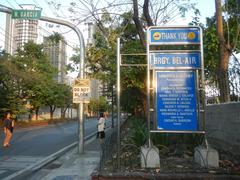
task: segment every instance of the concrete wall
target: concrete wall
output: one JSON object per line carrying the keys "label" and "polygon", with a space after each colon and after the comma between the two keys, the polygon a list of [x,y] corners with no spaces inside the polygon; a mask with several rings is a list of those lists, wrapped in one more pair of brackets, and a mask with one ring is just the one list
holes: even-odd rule
{"label": "concrete wall", "polygon": [[209,139],[210,145],[212,145],[219,150],[223,150],[231,152],[240,155],[240,104],[239,102],[237,103],[229,103],[214,105],[208,105],[206,109],[206,128],[207,136]]}

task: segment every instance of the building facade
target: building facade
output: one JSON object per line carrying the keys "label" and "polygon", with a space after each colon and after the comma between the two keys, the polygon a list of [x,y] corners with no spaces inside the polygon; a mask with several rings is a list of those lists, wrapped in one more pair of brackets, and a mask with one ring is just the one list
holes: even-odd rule
{"label": "building facade", "polygon": [[59,83],[67,83],[66,70],[66,63],[67,59],[66,52],[66,43],[64,40],[64,39],[57,41],[59,42],[54,42],[50,39],[48,37],[44,37],[43,41],[44,49],[44,50],[47,54],[49,58],[51,63],[57,70],[58,71],[56,76],[53,78]]}
{"label": "building facade", "polygon": [[[18,48],[22,48],[24,44],[30,41],[32,41],[35,43],[37,42],[38,34],[38,20],[24,19],[12,19],[12,15],[10,14],[6,14],[6,21],[5,40],[5,48],[6,52],[10,54],[14,54]],[[32,10],[36,8],[36,6],[32,5],[28,5],[24,6],[23,4],[22,8],[28,10]]]}

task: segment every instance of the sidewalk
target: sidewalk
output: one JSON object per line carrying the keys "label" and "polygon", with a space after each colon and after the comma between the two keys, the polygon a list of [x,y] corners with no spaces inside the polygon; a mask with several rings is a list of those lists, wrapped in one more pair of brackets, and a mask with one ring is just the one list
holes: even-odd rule
{"label": "sidewalk", "polygon": [[36,172],[29,177],[30,176],[24,178],[26,179],[31,180],[87,180],[91,179],[90,174],[91,176],[92,171],[96,168],[99,163],[100,153],[100,148],[98,140],[94,137],[87,141],[86,140],[84,154],[81,155],[77,154],[77,147],[70,151],[65,154],[58,159],[47,165]]}

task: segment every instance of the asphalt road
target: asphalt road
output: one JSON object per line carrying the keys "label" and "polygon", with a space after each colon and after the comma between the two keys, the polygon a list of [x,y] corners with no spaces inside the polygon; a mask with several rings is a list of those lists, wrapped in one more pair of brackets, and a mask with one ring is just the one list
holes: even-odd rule
{"label": "asphalt road", "polygon": [[[35,163],[43,158],[52,154],[58,151],[68,145],[69,145],[78,140],[78,124],[75,120],[71,122],[45,126],[43,127],[39,127],[20,129],[16,129],[13,135],[10,147],[6,148],[0,147],[0,179],[2,179],[10,174],[23,169],[32,164]],[[89,119],[85,121],[85,136],[97,131],[97,119]],[[1,131],[0,140],[1,144],[2,144],[4,136]],[[108,119],[107,124],[111,123]]]}

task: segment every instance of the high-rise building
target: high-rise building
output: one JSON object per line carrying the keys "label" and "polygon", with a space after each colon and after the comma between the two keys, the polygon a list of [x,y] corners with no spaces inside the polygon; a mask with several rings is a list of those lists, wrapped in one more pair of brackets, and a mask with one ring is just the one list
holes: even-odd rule
{"label": "high-rise building", "polygon": [[[14,54],[16,52],[17,48],[19,48],[23,47],[24,43],[27,43],[28,41],[32,41],[36,43],[37,41],[38,33],[37,35],[38,24],[38,20],[22,19],[12,19],[12,15],[8,14],[6,16],[6,25],[5,42],[5,46],[6,52],[10,54]],[[31,10],[36,9],[36,6],[34,5],[21,5],[22,9]]]}
{"label": "high-rise building", "polygon": [[94,39],[93,36],[95,32],[95,27],[96,25],[92,22],[86,22],[85,25],[87,27],[83,30],[87,32],[87,36],[85,37],[86,39],[85,43],[86,41],[86,46],[90,45],[94,43]]}
{"label": "high-rise building", "polygon": [[66,59],[67,61],[66,54],[66,43],[63,38],[57,42],[56,41],[52,41],[49,37],[44,37],[43,41],[44,47],[44,51],[48,54],[50,61],[55,68],[57,68],[58,72],[56,76],[54,78],[57,82],[62,83],[67,83],[66,72],[66,68],[65,70],[66,64]]}

